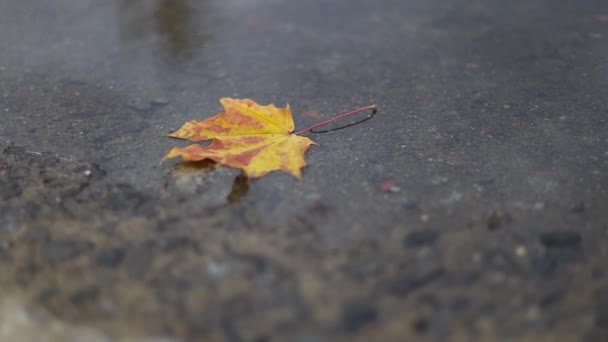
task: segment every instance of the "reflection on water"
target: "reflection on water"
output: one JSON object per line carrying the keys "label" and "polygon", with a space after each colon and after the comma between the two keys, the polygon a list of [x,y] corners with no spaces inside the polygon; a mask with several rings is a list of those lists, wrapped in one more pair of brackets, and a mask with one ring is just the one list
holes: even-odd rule
{"label": "reflection on water", "polygon": [[185,0],[160,0],[154,15],[159,33],[163,36],[163,40],[168,45],[170,53],[177,55],[188,49],[192,41],[191,33],[194,31],[189,27],[191,18],[190,15],[190,8]]}
{"label": "reflection on water", "polygon": [[237,203],[248,193],[249,189],[249,185],[250,179],[243,173],[235,178],[231,191],[227,197],[227,201],[229,204],[233,204]]}
{"label": "reflection on water", "polygon": [[198,32],[199,26],[212,11],[212,6],[209,6],[207,1],[202,0],[196,1],[195,7],[189,0],[157,0],[153,1],[143,0],[117,0],[117,11],[120,39],[123,45],[129,48],[136,48],[141,44],[158,43],[163,51],[165,56],[174,59],[187,58],[189,50],[202,47],[207,36],[209,35]]}

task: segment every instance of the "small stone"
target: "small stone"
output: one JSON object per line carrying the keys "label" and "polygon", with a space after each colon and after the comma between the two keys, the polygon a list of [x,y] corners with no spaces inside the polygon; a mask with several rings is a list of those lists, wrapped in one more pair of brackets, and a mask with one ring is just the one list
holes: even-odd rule
{"label": "small stone", "polygon": [[515,252],[518,257],[522,257],[526,256],[527,252],[527,250],[525,246],[521,246],[521,245],[516,247]]}
{"label": "small stone", "polygon": [[580,233],[567,231],[556,231],[554,232],[550,232],[544,233],[540,235],[540,241],[544,247],[549,248],[580,248],[582,239]]}
{"label": "small stone", "polygon": [[407,234],[403,241],[403,248],[416,248],[425,246],[433,244],[440,236],[439,232],[433,230],[428,229],[424,230],[413,231]]}

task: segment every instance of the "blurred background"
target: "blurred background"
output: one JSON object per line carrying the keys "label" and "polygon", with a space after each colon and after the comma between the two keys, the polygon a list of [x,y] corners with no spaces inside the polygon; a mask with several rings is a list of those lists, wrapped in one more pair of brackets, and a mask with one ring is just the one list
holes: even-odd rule
{"label": "blurred background", "polygon": [[[53,0],[0,1],[0,287],[0,341],[120,341],[164,339],[168,341],[333,341],[337,340],[522,341],[602,341],[607,338],[608,273],[604,260],[608,253],[608,3],[598,0],[559,2],[547,0],[508,1],[444,0],[222,0]],[[291,105],[297,129],[365,105],[377,104],[380,112],[372,119],[344,130],[308,135],[319,144],[309,149],[303,182],[280,172],[250,182],[236,170],[204,163],[159,162],[170,149],[187,143],[165,137],[188,120],[207,118],[221,112],[220,97],[250,98],[262,104]]]}

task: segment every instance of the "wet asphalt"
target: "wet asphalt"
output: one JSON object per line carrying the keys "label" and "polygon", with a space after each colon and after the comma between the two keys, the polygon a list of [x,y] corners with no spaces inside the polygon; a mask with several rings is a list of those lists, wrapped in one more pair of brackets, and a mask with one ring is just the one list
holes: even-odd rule
{"label": "wet asphalt", "polygon": [[[513,1],[314,0],[144,1],[26,1],[0,3],[0,320],[0,340],[124,341],[162,339],[177,341],[608,341],[608,85],[608,5],[603,1],[554,2],[549,0]],[[298,129],[362,106],[376,104],[380,110],[371,120],[337,131],[307,135],[318,143],[309,150],[303,180],[277,172],[252,181],[238,171],[209,163],[159,162],[172,147],[187,144],[165,136],[189,120],[207,118],[222,111],[218,99],[227,96],[291,106]]]}

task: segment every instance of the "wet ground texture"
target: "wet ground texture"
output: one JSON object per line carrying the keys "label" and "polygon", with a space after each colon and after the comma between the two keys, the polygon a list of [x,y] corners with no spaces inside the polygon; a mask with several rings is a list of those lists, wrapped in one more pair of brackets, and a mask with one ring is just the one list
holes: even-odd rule
{"label": "wet ground texture", "polygon": [[[59,0],[50,2],[26,0],[0,3],[0,340],[45,341],[300,341],[608,341],[608,37],[608,4],[603,0],[562,1],[386,0],[287,1],[283,0],[154,0],[127,1]],[[261,103],[291,104],[298,129],[364,105],[377,104],[380,112],[372,119],[344,130],[308,135],[319,144],[310,148],[303,180],[277,172],[251,182],[237,171],[208,163],[182,165],[174,161],[158,163],[169,149],[185,143],[165,137],[187,120],[207,118],[220,112],[219,97],[251,98]]]}

